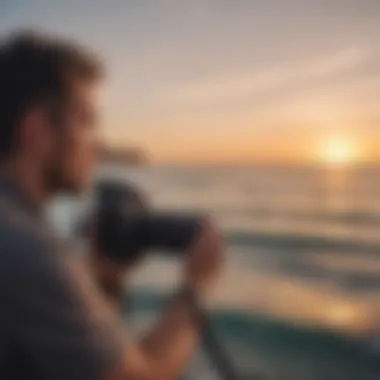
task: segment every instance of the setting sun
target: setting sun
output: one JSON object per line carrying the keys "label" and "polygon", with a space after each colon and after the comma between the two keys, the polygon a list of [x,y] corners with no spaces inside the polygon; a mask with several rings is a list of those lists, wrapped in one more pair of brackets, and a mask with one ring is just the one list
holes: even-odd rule
{"label": "setting sun", "polygon": [[347,165],[355,163],[359,160],[358,148],[354,141],[350,140],[346,138],[336,138],[325,141],[322,145],[319,152],[319,157],[321,161],[328,164],[339,165]]}

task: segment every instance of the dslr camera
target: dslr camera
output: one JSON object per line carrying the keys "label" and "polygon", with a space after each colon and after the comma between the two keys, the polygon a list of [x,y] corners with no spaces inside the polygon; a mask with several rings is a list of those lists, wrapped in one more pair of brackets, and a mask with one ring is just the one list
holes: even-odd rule
{"label": "dslr camera", "polygon": [[94,198],[95,222],[96,228],[95,245],[108,257],[124,263],[133,262],[148,250],[157,250],[169,253],[180,251],[188,248],[200,232],[205,219],[202,215],[186,213],[177,213],[153,210],[145,196],[140,190],[133,185],[114,180],[107,180],[96,183]]}

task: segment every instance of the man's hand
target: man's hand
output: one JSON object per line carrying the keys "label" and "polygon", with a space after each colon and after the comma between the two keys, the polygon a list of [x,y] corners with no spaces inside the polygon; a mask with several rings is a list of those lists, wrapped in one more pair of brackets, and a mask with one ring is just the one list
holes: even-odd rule
{"label": "man's hand", "polygon": [[216,227],[211,220],[207,220],[204,224],[200,235],[189,249],[187,253],[185,272],[185,282],[193,288],[197,293],[202,295],[209,292],[214,284],[220,273],[224,262],[225,251],[223,246],[221,237]]}
{"label": "man's hand", "polygon": [[[224,255],[225,251],[222,242],[221,236],[212,220],[206,219],[203,224],[200,233],[196,238],[185,254],[184,283],[192,288],[198,295],[205,295],[212,290],[212,287],[219,274],[224,262]],[[125,283],[125,275],[133,269],[133,264],[123,264],[107,257],[107,256],[98,251],[93,244],[90,254],[91,265],[97,281],[108,298],[114,303],[120,301]]]}

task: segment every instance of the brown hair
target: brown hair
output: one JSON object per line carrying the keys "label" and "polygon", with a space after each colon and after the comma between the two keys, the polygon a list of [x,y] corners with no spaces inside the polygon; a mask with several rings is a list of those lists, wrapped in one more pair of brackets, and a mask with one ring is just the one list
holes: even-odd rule
{"label": "brown hair", "polygon": [[20,32],[11,35],[0,41],[0,155],[4,157],[9,155],[17,142],[17,135],[19,124],[27,109],[37,102],[50,101],[59,101],[69,96],[70,84],[77,79],[92,81],[100,79],[103,73],[103,69],[99,61],[91,54],[81,47],[66,40],[31,32]]}

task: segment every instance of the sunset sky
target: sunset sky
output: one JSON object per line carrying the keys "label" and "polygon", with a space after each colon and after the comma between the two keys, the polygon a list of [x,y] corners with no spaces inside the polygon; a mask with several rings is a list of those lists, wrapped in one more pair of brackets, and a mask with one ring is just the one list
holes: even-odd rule
{"label": "sunset sky", "polygon": [[380,1],[376,0],[121,0],[23,0],[0,0],[0,32],[8,32],[17,27],[34,27],[72,37],[91,47],[103,57],[108,67],[109,76],[104,93],[104,118],[101,132],[111,144],[141,146],[155,161],[262,162],[301,162],[315,160],[363,161],[380,159],[380,51],[378,39],[380,34]]}

